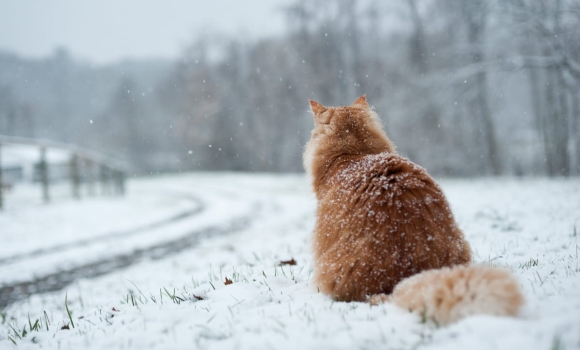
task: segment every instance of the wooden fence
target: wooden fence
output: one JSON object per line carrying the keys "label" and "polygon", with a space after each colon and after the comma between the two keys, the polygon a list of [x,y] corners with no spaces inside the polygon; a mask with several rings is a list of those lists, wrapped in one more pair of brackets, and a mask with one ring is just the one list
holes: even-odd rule
{"label": "wooden fence", "polygon": [[[34,164],[33,179],[41,184],[41,194],[44,203],[49,203],[51,199],[50,193],[51,181],[50,170],[52,165],[47,160],[47,153],[51,150],[65,151],[69,156],[68,161],[65,165],[65,177],[70,181],[72,198],[81,199],[81,185],[86,185],[88,195],[97,195],[96,183],[100,183],[101,193],[120,196],[125,194],[125,186],[127,166],[118,160],[74,145],[47,140],[8,136],[0,135],[0,210],[3,209],[5,200],[4,191],[8,185],[3,179],[2,162],[2,146],[23,145],[38,148],[38,159]],[[62,177],[63,163],[60,167]]]}

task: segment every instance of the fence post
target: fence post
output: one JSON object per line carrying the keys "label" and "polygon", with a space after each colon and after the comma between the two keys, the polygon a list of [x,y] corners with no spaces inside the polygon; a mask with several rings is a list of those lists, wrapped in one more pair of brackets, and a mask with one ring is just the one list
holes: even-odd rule
{"label": "fence post", "polygon": [[50,200],[49,191],[49,182],[48,169],[48,165],[46,161],[46,148],[41,146],[40,151],[40,158],[39,167],[40,175],[40,179],[42,186],[43,202],[47,204]]}
{"label": "fence post", "polygon": [[94,162],[90,159],[87,158],[85,161],[85,165],[87,176],[87,192],[88,196],[94,197],[95,196],[95,192],[96,170]]}
{"label": "fence post", "polygon": [[79,157],[74,153],[73,153],[70,160],[70,173],[72,189],[72,194],[75,199],[80,199],[80,180]]}
{"label": "fence post", "polygon": [[0,144],[0,210],[3,210],[3,195],[4,187],[2,173],[2,159],[1,154],[2,148],[2,144]]}
{"label": "fence post", "polygon": [[119,173],[120,181],[120,192],[121,196],[124,196],[126,191],[125,185],[126,183],[126,175],[124,171],[120,171]]}
{"label": "fence post", "polygon": [[102,194],[104,195],[109,194],[109,175],[108,168],[104,165],[101,164],[99,168],[99,175],[101,183],[102,189]]}
{"label": "fence post", "polygon": [[123,196],[125,193],[125,175],[123,171],[119,170],[118,170],[116,171],[115,172],[116,192],[117,196]]}

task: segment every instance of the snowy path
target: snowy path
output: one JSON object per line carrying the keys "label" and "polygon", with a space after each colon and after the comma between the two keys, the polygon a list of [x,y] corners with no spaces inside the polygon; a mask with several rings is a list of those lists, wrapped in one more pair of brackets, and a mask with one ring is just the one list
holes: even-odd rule
{"label": "snowy path", "polygon": [[[363,303],[337,303],[318,293],[311,282],[309,239],[315,205],[306,180],[301,176],[214,174],[195,175],[146,180],[135,186],[182,191],[199,199],[206,210],[174,224],[188,221],[191,226],[176,237],[214,227],[225,228],[218,235],[202,239],[158,259],[152,254],[141,257],[133,264],[90,279],[80,278],[63,290],[34,296],[14,303],[4,310],[5,319],[0,326],[0,349],[12,345],[12,338],[20,348],[59,348],[214,349],[377,349],[578,349],[580,345],[580,180],[574,179],[565,181],[500,179],[494,180],[447,180],[441,182],[459,222],[473,248],[475,262],[510,268],[520,282],[528,303],[519,318],[514,319],[483,316],[471,317],[450,326],[441,328],[405,311],[387,304],[376,307]],[[230,235],[226,226],[237,218],[252,217]],[[294,258],[296,266],[280,266],[280,262]],[[153,215],[154,208],[144,206],[142,216]],[[158,237],[157,245],[174,240]],[[29,332],[37,319],[42,327]],[[28,334],[18,339],[24,327]],[[199,221],[206,214],[207,222]],[[226,285],[226,277],[233,282]]]}
{"label": "snowy path", "polygon": [[[35,250],[22,252],[12,255],[0,258],[0,265],[11,263],[21,260],[42,256],[49,254],[58,253],[69,250],[87,246],[108,240],[114,240],[121,239],[147,231],[159,228],[195,215],[204,210],[200,201],[194,197],[187,198],[196,204],[192,208],[156,222],[150,223],[146,223],[142,226],[123,230],[123,231],[101,234],[87,238],[83,238],[46,247],[42,247]],[[79,230],[83,230],[81,227]]]}
{"label": "snowy path", "polygon": [[0,216],[0,225],[4,244],[0,246],[0,260],[5,261],[14,260],[21,256],[31,255],[35,252],[54,250],[85,241],[90,241],[113,234],[127,232],[159,223],[189,213],[201,207],[198,200],[182,193],[171,193],[169,188],[150,189],[138,182],[131,185],[131,193],[123,198],[101,196],[75,201],[70,198],[69,186],[64,184],[51,187],[52,203],[47,205],[40,204],[39,186],[18,186],[6,195],[6,209]]}
{"label": "snowy path", "polygon": [[[41,220],[47,216],[31,211],[22,215],[30,215],[28,221],[35,221],[37,232],[32,233],[39,237],[53,237],[47,247],[39,248],[37,243],[27,247],[20,244],[16,245],[17,254],[9,255],[9,244],[4,245],[4,257],[0,258],[1,273],[0,278],[0,309],[17,300],[32,294],[59,290],[79,278],[92,278],[138,263],[146,258],[159,259],[192,247],[205,237],[235,232],[248,225],[262,205],[254,198],[239,198],[233,193],[221,190],[214,193],[205,193],[202,201],[194,188],[183,187],[176,189],[161,183],[161,194],[153,195],[162,198],[161,203],[166,203],[168,198],[178,203],[173,209],[177,212],[155,222],[142,218],[156,210],[155,206],[148,207],[147,202],[138,204],[144,195],[138,194],[139,199],[116,199],[113,204],[119,207],[137,205],[144,212],[136,213],[134,218],[136,227],[117,232],[104,233],[103,229],[87,230],[86,224],[87,218],[78,217],[83,214],[94,215],[94,203],[88,203],[81,213],[69,213],[77,227],[69,227],[69,231],[84,232],[77,235],[62,235],[58,226],[47,232],[46,224]],[[19,231],[18,223],[7,223],[3,234],[10,236],[28,234]],[[45,209],[50,212],[70,210],[69,203],[57,203],[53,206],[36,209]],[[115,218],[103,217],[99,223],[107,230]],[[184,200],[190,203],[184,211]],[[3,217],[4,222],[11,218]]]}

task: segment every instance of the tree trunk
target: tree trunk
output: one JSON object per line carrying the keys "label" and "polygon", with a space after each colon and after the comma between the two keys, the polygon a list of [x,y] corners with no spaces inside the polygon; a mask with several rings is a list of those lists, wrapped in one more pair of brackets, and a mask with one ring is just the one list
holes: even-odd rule
{"label": "tree trunk", "polygon": [[[489,106],[487,86],[487,73],[480,69],[475,77],[475,85],[477,96],[474,102],[477,107],[477,112],[484,142],[486,149],[486,155],[488,163],[491,167],[491,171],[493,175],[499,175],[501,172],[501,165],[498,152],[497,139],[491,111]],[[465,4],[466,8],[468,23],[468,37],[469,41],[472,45],[472,50],[471,60],[474,65],[483,62],[485,53],[483,49],[485,29],[487,18],[487,8],[485,4],[481,4],[477,7],[472,4]]]}
{"label": "tree trunk", "polygon": [[572,140],[573,148],[572,159],[575,161],[570,165],[573,167],[570,175],[580,175],[580,88],[576,87],[570,90],[571,110],[571,118],[570,139]]}
{"label": "tree trunk", "polygon": [[563,88],[559,68],[551,68],[548,72],[548,82],[546,88],[546,98],[548,113],[546,114],[542,132],[544,133],[544,146],[548,175],[553,177],[558,176],[569,176],[570,170],[568,144],[568,110],[564,87]]}
{"label": "tree trunk", "polygon": [[547,104],[542,103],[543,99],[542,90],[541,90],[539,73],[537,69],[531,67],[527,69],[530,85],[530,96],[532,104],[535,127],[541,140],[544,151],[544,162],[541,162],[541,168],[546,171],[546,166],[545,166],[547,155],[545,151],[545,146],[548,141],[545,122],[545,105]]}
{"label": "tree trunk", "polygon": [[566,177],[570,175],[569,129],[570,124],[569,111],[569,107],[567,95],[567,88],[564,81],[562,70],[559,70],[557,75],[558,91],[558,105],[559,105],[556,123],[556,131],[555,140],[557,141],[558,163],[558,175]]}

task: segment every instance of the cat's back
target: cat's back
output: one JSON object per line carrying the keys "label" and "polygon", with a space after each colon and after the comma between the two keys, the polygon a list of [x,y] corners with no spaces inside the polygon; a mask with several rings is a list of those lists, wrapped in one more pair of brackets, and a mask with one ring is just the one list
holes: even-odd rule
{"label": "cat's back", "polygon": [[[372,206],[394,205],[398,206],[402,205],[401,201],[419,200],[423,201],[438,200],[432,196],[435,194],[437,198],[443,194],[426,170],[407,159],[396,154],[386,152],[384,153],[347,157],[329,178],[329,195],[331,202],[344,201],[352,204],[351,210],[357,208],[368,209]],[[408,203],[412,205],[421,203]]]}
{"label": "cat's back", "polygon": [[[326,275],[321,272],[317,274],[317,278],[324,288],[341,300],[364,300],[365,296],[380,293],[389,293],[400,280],[424,270],[467,263],[470,259],[469,247],[456,224],[448,203],[440,188],[423,168],[400,156],[388,152],[343,159],[342,163],[337,165],[329,179],[327,192],[319,201],[314,243],[315,253],[319,266],[324,266]],[[337,285],[332,276],[351,276]],[[357,276],[365,276],[361,281]]]}
{"label": "cat's back", "polygon": [[335,232],[341,232],[354,239],[358,237],[367,240],[377,240],[390,245],[396,242],[406,246],[420,242],[437,240],[426,245],[448,244],[460,235],[448,203],[441,189],[424,169],[405,158],[391,153],[382,153],[355,157],[345,160],[343,166],[338,168],[331,178],[327,194],[319,201],[319,217],[321,224]]}

